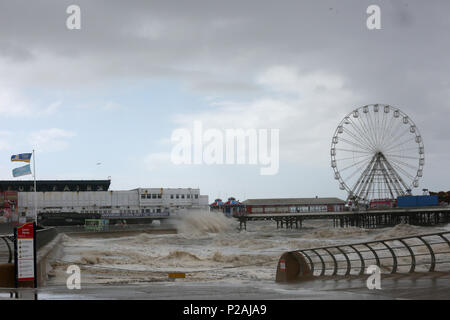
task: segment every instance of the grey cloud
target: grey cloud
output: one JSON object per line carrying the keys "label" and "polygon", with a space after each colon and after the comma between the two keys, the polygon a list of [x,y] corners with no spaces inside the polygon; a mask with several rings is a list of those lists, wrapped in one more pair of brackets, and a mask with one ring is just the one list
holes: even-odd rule
{"label": "grey cloud", "polygon": [[[255,83],[255,78],[270,67],[280,65],[292,66],[302,73],[321,71],[341,76],[344,81],[344,88],[353,94],[353,104],[341,108],[348,111],[361,105],[379,102],[398,106],[413,118],[421,130],[430,154],[446,154],[443,144],[449,144],[448,120],[450,116],[450,89],[448,80],[450,71],[449,46],[446,35],[450,27],[450,1],[433,1],[433,5],[423,1],[400,1],[380,0],[375,2],[381,7],[382,30],[369,31],[366,27],[366,10],[373,0],[285,1],[263,1],[259,0],[237,1],[76,1],[82,11],[82,31],[70,31],[65,28],[66,8],[74,1],[1,1],[0,8],[0,69],[18,84],[45,86],[88,86],[92,83],[120,79],[133,80],[168,77],[184,83],[186,87],[206,95],[247,93],[257,96],[274,96],[272,92]],[[336,119],[336,125],[345,114],[332,108],[330,103],[310,108],[323,108],[322,113]],[[436,158],[432,166],[443,166],[442,161]]]}

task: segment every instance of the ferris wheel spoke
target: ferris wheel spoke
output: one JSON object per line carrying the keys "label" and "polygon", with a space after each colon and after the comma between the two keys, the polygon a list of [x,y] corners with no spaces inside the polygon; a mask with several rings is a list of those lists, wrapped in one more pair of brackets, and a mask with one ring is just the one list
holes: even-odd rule
{"label": "ferris wheel spoke", "polygon": [[[378,142],[380,146],[383,136],[384,133],[383,128],[384,124],[385,114],[384,112],[378,112],[378,116],[376,117],[377,121],[377,130],[379,134],[379,140]],[[379,115],[382,114],[382,116]]]}
{"label": "ferris wheel spoke", "polygon": [[366,125],[365,120],[364,122],[362,115],[359,120],[361,126],[361,130],[365,133],[362,134],[369,143],[371,146],[371,147],[375,149],[376,145],[371,133],[369,129]]}
{"label": "ferris wheel spoke", "polygon": [[396,130],[396,131],[389,134],[389,136],[384,139],[383,140],[382,145],[381,143],[382,148],[386,148],[385,149],[389,147],[400,139],[405,136],[406,133],[408,133],[408,131],[402,129],[400,130]]}
{"label": "ferris wheel spoke", "polygon": [[410,138],[409,138],[405,140],[400,142],[395,145],[390,146],[389,148],[385,148],[384,151],[384,152],[388,152],[392,151],[392,150],[400,147],[405,145],[409,142],[413,142],[416,143],[415,141]]}
{"label": "ferris wheel spoke", "polygon": [[[360,135],[363,140],[365,140],[368,145],[372,148],[374,148],[375,147],[373,143],[370,139],[370,137],[365,131],[363,127],[359,127],[350,119],[349,121],[351,125]],[[361,122],[362,120],[360,119],[357,121]]]}
{"label": "ferris wheel spoke", "polygon": [[349,174],[346,178],[347,180],[351,180],[351,178],[353,178],[356,174],[357,173],[361,171],[362,169],[367,167],[368,163],[370,163],[370,159],[369,161],[366,161],[361,164],[361,165],[356,168],[356,170]]}
{"label": "ferris wheel spoke", "polygon": [[355,156],[343,158],[337,158],[334,160],[338,161],[351,160],[357,159],[355,158],[367,157],[371,157],[368,155],[362,155],[358,156]]}
{"label": "ferris wheel spoke", "polygon": [[382,129],[382,135],[380,143],[382,145],[384,145],[384,142],[387,136],[389,136],[390,132],[388,130],[390,122],[391,124],[392,117],[390,117],[388,113],[384,113],[383,120],[383,125],[381,131]]}
{"label": "ferris wheel spoke", "polygon": [[401,158],[416,160],[419,160],[420,158],[420,157],[404,156],[404,155],[388,154],[384,153],[384,155],[388,157]]}
{"label": "ferris wheel spoke", "polygon": [[[364,136],[366,139],[370,144],[373,149],[377,148],[376,147],[376,141],[375,141],[373,133],[369,126],[366,125],[367,117],[368,116],[361,116],[358,120],[364,133]],[[366,121],[363,120],[365,119]]]}
{"label": "ferris wheel spoke", "polygon": [[373,152],[362,151],[354,150],[339,148],[335,148],[335,150],[340,151],[342,151],[354,153],[361,153],[370,154]]}
{"label": "ferris wheel spoke", "polygon": [[368,160],[366,159],[364,159],[355,163],[352,163],[352,164],[345,167],[340,170],[341,173],[346,170],[356,166],[359,164],[364,163],[362,162],[367,162]]}
{"label": "ferris wheel spoke", "polygon": [[385,145],[388,140],[392,137],[392,128],[395,123],[394,119],[396,118],[392,117],[394,116],[390,117],[389,124],[386,129],[386,133],[384,139],[383,137],[382,145]]}
{"label": "ferris wheel spoke", "polygon": [[371,135],[375,144],[376,147],[378,143],[377,141],[377,137],[375,129],[375,126],[372,120],[370,113],[367,113],[367,118],[366,118],[368,125],[369,130],[370,128]]}
{"label": "ferris wheel spoke", "polygon": [[398,170],[400,172],[406,177],[409,179],[414,180],[415,177],[413,176],[397,164],[394,162],[395,163],[391,163],[391,164],[393,168]]}
{"label": "ferris wheel spoke", "polygon": [[[394,138],[391,138],[393,139],[389,142],[390,143],[386,145],[386,149],[390,149],[389,148],[392,144],[393,143],[399,140],[405,136],[406,134],[410,134],[411,133],[407,130],[405,130],[402,134]],[[408,138],[408,140],[413,140],[410,138]]]}
{"label": "ferris wheel spoke", "polygon": [[373,130],[376,143],[377,146],[379,146],[379,130],[377,129],[376,120],[378,116],[376,115],[378,114],[374,114],[374,115],[373,119],[372,116],[369,112],[368,114],[372,124],[372,128]]}
{"label": "ferris wheel spoke", "polygon": [[365,151],[371,152],[371,150],[366,147],[363,146],[354,142],[348,140],[344,138],[340,137],[340,140],[346,142],[346,143],[358,148],[361,150],[367,150]]}
{"label": "ferris wheel spoke", "polygon": [[350,130],[346,128],[342,129],[347,133],[362,145],[366,145],[368,150],[371,150],[371,145],[366,141],[362,139],[361,139],[355,134]]}
{"label": "ferris wheel spoke", "polygon": [[358,172],[362,172],[361,171],[366,165],[367,164],[362,164],[364,165],[359,166],[355,171],[345,178],[348,180],[351,180]]}
{"label": "ferris wheel spoke", "polygon": [[392,138],[393,135],[394,137],[394,130],[398,129],[398,127],[396,128],[394,127],[395,123],[395,118],[393,115],[390,119],[389,124],[386,129],[386,134],[382,142],[382,145],[388,145],[390,142]]}
{"label": "ferris wheel spoke", "polygon": [[387,140],[386,144],[389,145],[393,142],[397,141],[395,139],[396,136],[397,138],[398,134],[401,134],[404,127],[401,123],[397,123],[395,128],[392,131]]}
{"label": "ferris wheel spoke", "polygon": [[418,150],[418,149],[417,145],[416,147],[402,148],[401,151],[417,150]]}
{"label": "ferris wheel spoke", "polygon": [[398,125],[398,126],[390,135],[385,142],[385,146],[388,146],[397,141],[404,136],[409,131],[400,125]]}
{"label": "ferris wheel spoke", "polygon": [[395,170],[397,173],[402,175],[409,180],[413,181],[414,180],[414,176],[399,165],[397,163],[393,162],[392,161],[391,165]]}
{"label": "ferris wheel spoke", "polygon": [[418,170],[416,169],[418,168],[414,166],[405,162],[395,159],[389,159],[393,162],[398,164],[409,168],[413,170],[414,171]]}

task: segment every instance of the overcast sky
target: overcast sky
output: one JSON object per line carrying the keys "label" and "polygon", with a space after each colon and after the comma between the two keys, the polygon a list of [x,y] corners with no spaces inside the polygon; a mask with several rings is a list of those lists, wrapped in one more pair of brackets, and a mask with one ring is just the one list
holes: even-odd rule
{"label": "overcast sky", "polygon": [[[412,118],[420,130],[425,144],[425,166],[419,189],[448,190],[450,154],[450,44],[448,40],[450,1],[364,1],[360,0],[312,1],[192,1],[0,1],[0,114],[2,118],[0,143],[0,179],[12,179],[11,170],[18,165],[9,161],[11,155],[36,149],[37,179],[112,179],[111,189],[118,190],[140,187],[199,187],[209,198],[235,196],[239,199],[266,197],[347,196],[339,189],[330,166],[330,143],[335,129],[344,116],[355,108],[368,104],[383,103],[398,107]],[[260,165],[175,165],[169,160],[173,144],[170,139],[175,128],[192,127],[194,121],[201,121],[205,128],[226,129],[235,128],[280,129],[280,167],[277,175],[260,176]],[[81,30],[68,30],[66,7],[76,3],[81,9]],[[376,3],[381,9],[381,30],[368,30],[366,7]]]}

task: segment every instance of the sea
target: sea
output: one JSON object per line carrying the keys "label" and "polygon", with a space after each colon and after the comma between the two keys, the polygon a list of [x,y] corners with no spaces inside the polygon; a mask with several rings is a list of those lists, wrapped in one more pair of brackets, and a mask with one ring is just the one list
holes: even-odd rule
{"label": "sea", "polygon": [[[259,287],[270,286],[274,284],[278,260],[283,253],[292,250],[375,240],[450,230],[450,225],[430,227],[424,227],[401,224],[394,227],[374,229],[365,229],[356,227],[334,228],[331,221],[317,220],[305,221],[301,229],[277,229],[274,221],[248,221],[246,230],[240,230],[238,220],[225,217],[222,213],[203,212],[193,212],[171,222],[177,230],[177,234],[155,234],[144,232],[123,236],[118,233],[112,237],[93,236],[88,234],[80,235],[63,234],[60,253],[50,263],[51,269],[47,286],[65,286],[68,278],[67,268],[73,264],[80,268],[82,285],[87,286],[130,285],[154,283],[165,283],[204,284],[213,283],[219,287],[221,283],[238,287],[255,284]],[[185,274],[183,279],[169,279],[168,274]]]}

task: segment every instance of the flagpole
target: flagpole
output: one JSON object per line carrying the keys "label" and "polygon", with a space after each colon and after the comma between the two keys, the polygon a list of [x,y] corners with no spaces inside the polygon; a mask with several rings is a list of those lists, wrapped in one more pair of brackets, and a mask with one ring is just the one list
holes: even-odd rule
{"label": "flagpole", "polygon": [[34,188],[34,197],[35,215],[35,221],[37,227],[38,221],[37,202],[37,198],[36,181],[36,177],[35,160],[35,151],[33,148],[33,164]]}

